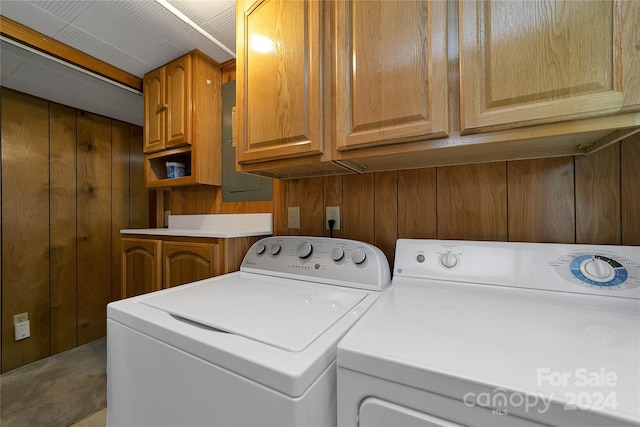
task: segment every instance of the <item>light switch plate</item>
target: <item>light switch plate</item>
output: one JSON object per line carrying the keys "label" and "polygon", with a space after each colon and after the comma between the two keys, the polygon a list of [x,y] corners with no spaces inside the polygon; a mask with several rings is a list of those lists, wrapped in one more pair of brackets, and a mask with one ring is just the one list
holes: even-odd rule
{"label": "light switch plate", "polygon": [[300,229],[300,207],[289,207],[288,210],[288,228],[291,229]]}

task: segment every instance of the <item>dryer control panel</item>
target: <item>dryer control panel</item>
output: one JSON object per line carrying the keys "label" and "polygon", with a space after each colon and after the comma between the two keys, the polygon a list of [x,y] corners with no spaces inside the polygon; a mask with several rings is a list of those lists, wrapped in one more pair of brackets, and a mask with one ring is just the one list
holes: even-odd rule
{"label": "dryer control panel", "polygon": [[414,239],[400,239],[397,244],[394,271],[394,280],[404,277],[440,280],[493,285],[634,298],[640,299],[640,247],[625,246],[502,242],[424,240]]}
{"label": "dryer control panel", "polygon": [[335,238],[292,236],[274,236],[261,239],[252,246],[244,257],[240,270],[248,272],[277,276],[362,289],[381,290],[390,284],[390,268],[386,257],[380,249],[364,242]]}

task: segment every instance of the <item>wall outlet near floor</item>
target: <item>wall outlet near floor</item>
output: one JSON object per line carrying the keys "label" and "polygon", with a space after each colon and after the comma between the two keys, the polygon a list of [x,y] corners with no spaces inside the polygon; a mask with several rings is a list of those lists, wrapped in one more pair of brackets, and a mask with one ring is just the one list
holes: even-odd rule
{"label": "wall outlet near floor", "polygon": [[288,228],[291,229],[300,229],[300,207],[288,207]]}
{"label": "wall outlet near floor", "polygon": [[17,314],[13,316],[14,326],[14,336],[16,341],[24,339],[30,337],[30,323],[28,319],[28,311],[23,313]]}
{"label": "wall outlet near floor", "polygon": [[28,321],[28,312],[24,312],[19,314],[13,315],[13,321],[14,325]]}
{"label": "wall outlet near floor", "polygon": [[334,225],[333,230],[340,230],[340,206],[326,206],[326,220],[325,227],[326,225],[326,230],[330,230],[329,224],[329,220],[333,220],[335,221]]}

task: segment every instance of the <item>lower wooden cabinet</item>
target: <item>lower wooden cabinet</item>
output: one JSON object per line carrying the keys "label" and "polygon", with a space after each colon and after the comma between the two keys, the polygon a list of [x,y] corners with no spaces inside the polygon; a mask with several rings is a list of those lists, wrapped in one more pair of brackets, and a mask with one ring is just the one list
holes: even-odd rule
{"label": "lower wooden cabinet", "polygon": [[123,297],[130,297],[150,292],[161,289],[162,285],[162,265],[161,261],[162,249],[162,241],[153,239],[122,238],[122,293]]}
{"label": "lower wooden cabinet", "polygon": [[164,236],[128,235],[122,235],[122,292],[123,298],[130,297],[162,289],[180,285],[239,270],[244,255],[251,245],[260,238],[259,236],[222,239],[212,238],[184,238]]}
{"label": "lower wooden cabinet", "polygon": [[163,247],[163,282],[165,288],[184,284],[216,276],[220,274],[221,268],[220,248],[219,244],[214,243],[180,242],[164,242]]}

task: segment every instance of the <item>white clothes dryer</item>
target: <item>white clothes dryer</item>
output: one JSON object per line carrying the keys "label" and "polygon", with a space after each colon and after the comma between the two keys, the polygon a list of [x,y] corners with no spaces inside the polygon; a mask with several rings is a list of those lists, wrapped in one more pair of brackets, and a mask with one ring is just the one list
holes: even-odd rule
{"label": "white clothes dryer", "polygon": [[420,240],[398,240],[392,285],[338,345],[338,426],[576,426],[640,426],[640,247]]}
{"label": "white clothes dryer", "polygon": [[380,295],[390,281],[388,260],[378,248],[365,243],[342,239],[285,236],[264,238],[250,248],[237,272],[112,303],[107,306],[107,375],[107,425],[116,426],[335,426],[336,420],[336,344]]}

